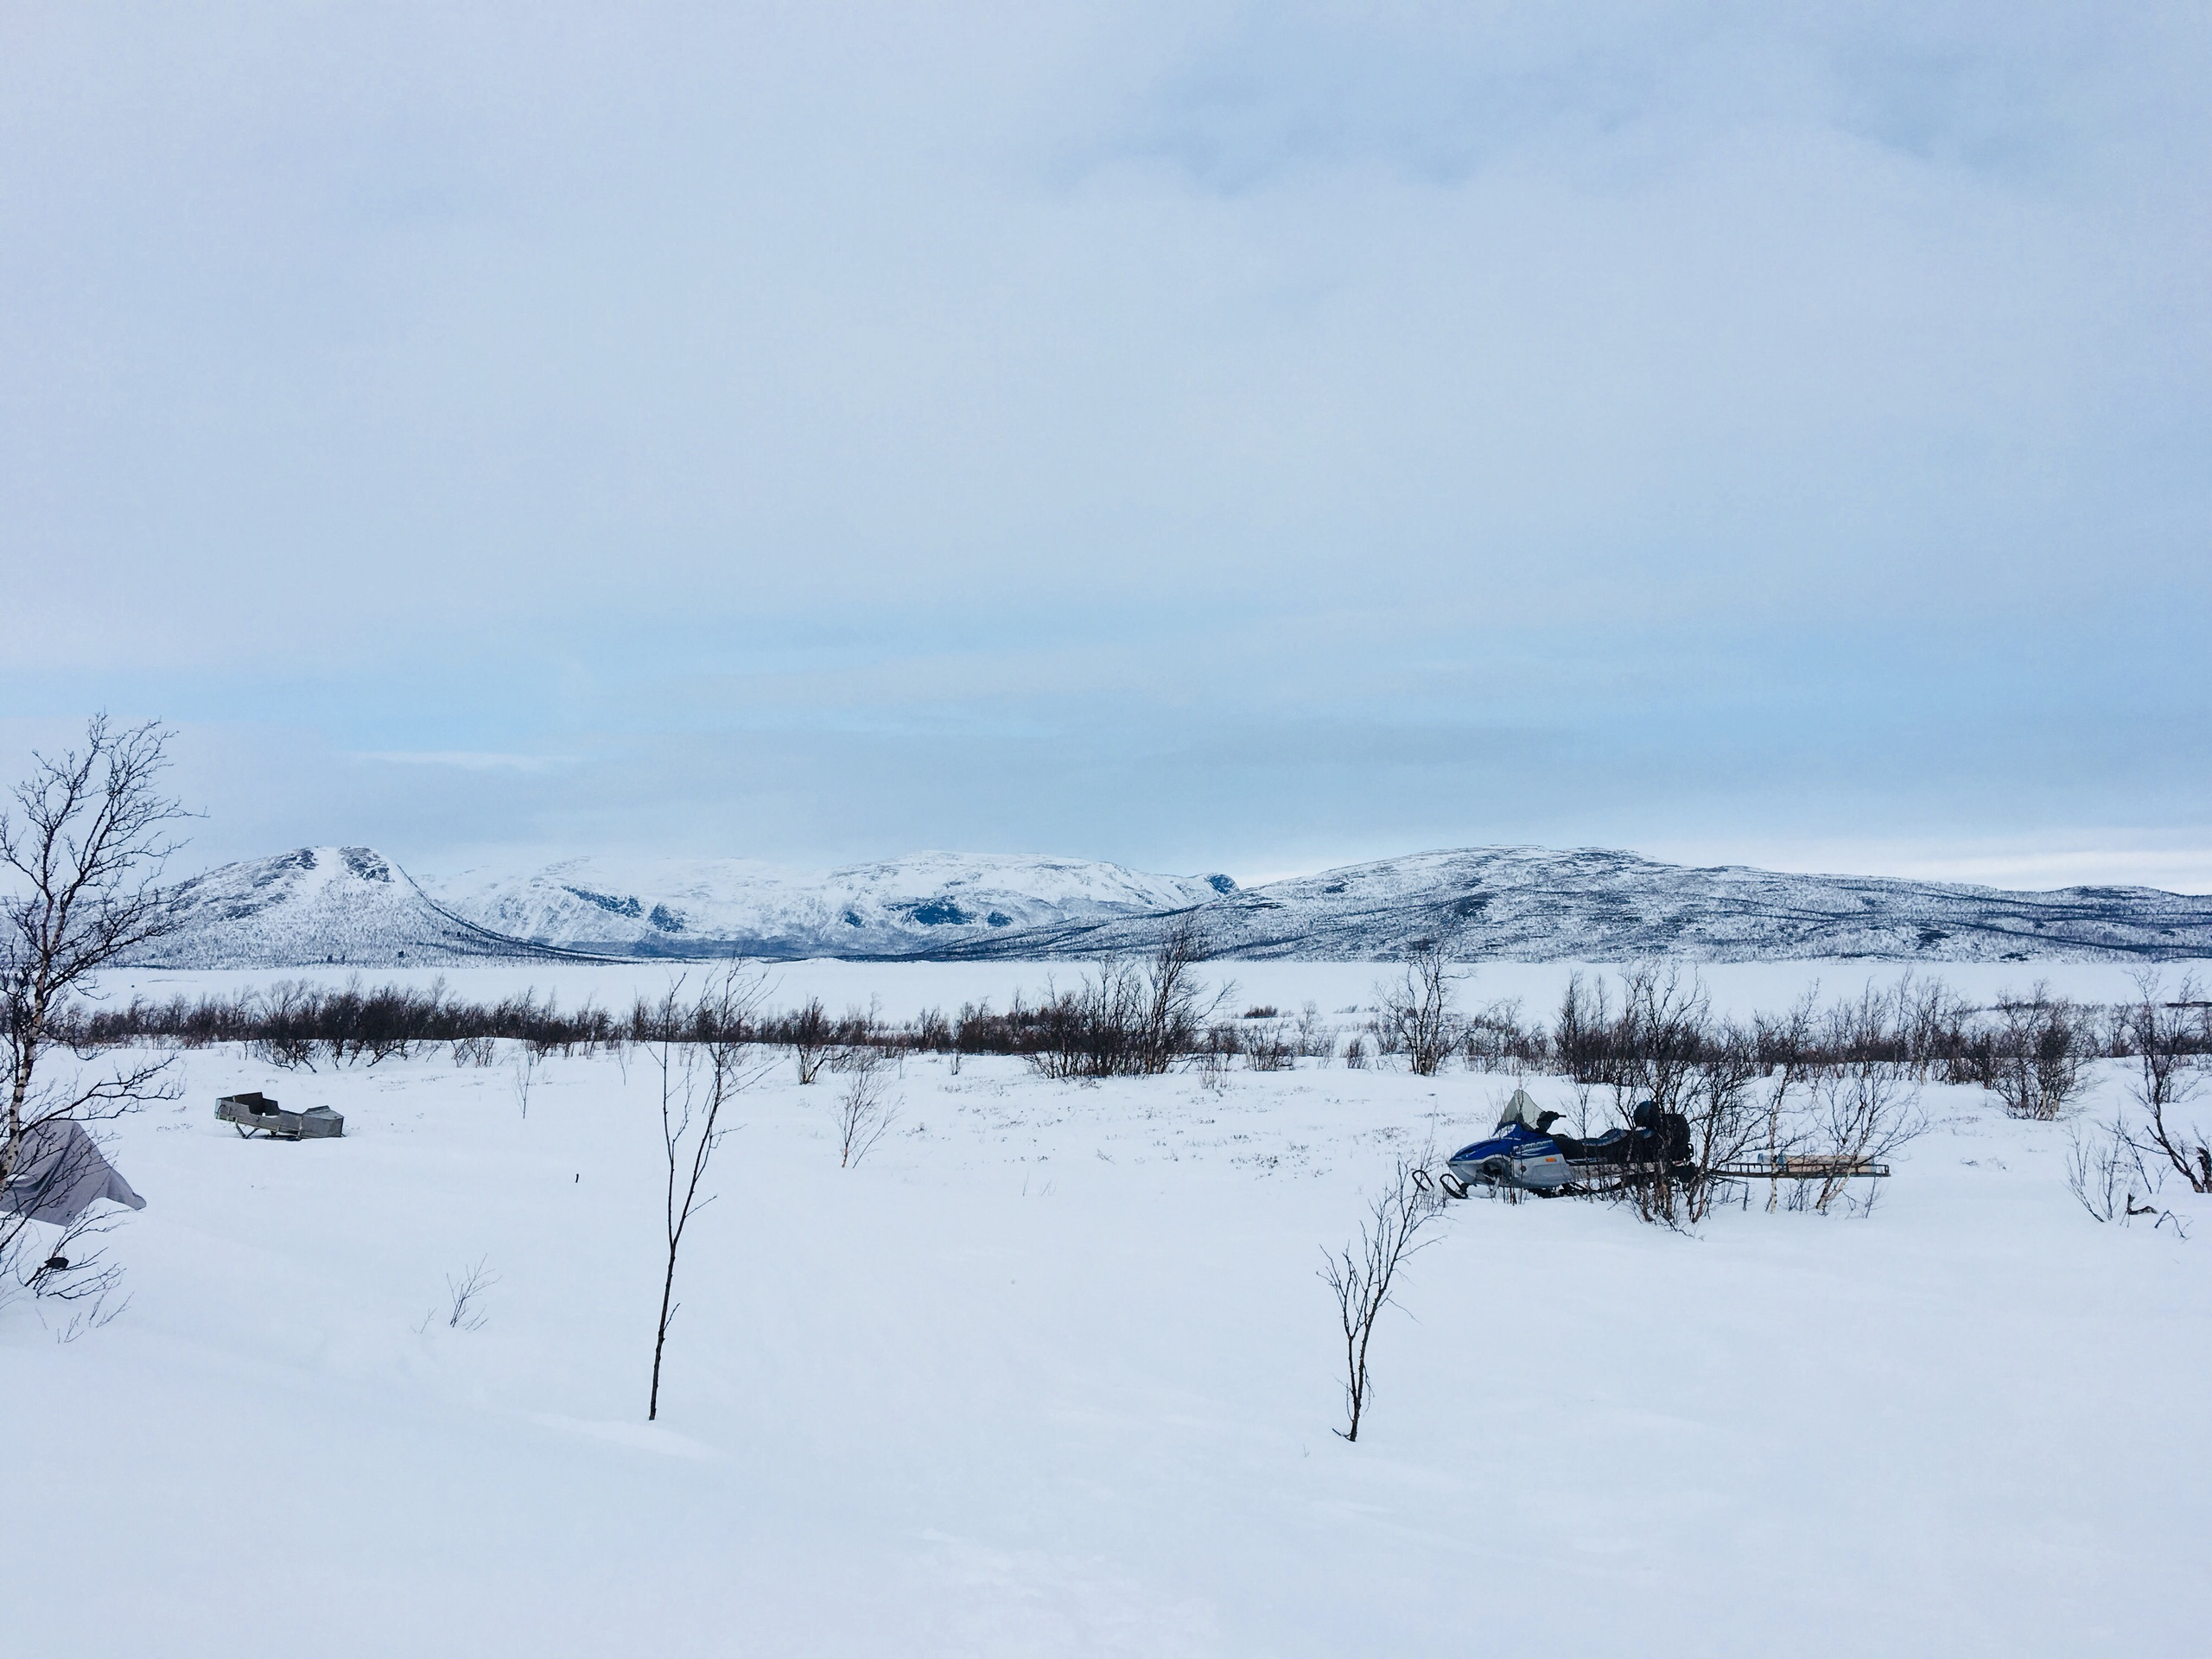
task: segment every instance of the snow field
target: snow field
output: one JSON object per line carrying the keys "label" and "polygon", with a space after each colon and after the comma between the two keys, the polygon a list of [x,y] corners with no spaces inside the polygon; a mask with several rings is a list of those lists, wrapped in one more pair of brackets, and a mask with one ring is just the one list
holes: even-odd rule
{"label": "snow field", "polygon": [[[644,1054],[546,1061],[522,1117],[507,1065],[456,1070],[442,1053],[327,1075],[284,1074],[230,1049],[181,1056],[185,1099],[120,1125],[115,1159],[151,1205],[112,1236],[135,1300],[113,1325],[57,1345],[28,1300],[0,1309],[0,1373],[21,1426],[10,1460],[17,1511],[11,1651],[115,1655],[1350,1654],[1445,1646],[1512,1654],[2194,1653],[2194,1594],[2212,1503],[2168,1431],[2196,1410],[2212,1346],[2212,1239],[2094,1224],[2064,1189],[2065,1127],[2010,1122],[1980,1090],[1928,1089],[1936,1130],[1908,1151],[1871,1217],[1724,1212],[1691,1239],[1581,1203],[1455,1204],[1376,1338],[1376,1401],[1358,1446],[1341,1442],[1335,1310],[1314,1272],[1401,1150],[1456,1147],[1492,1122],[1511,1078],[1318,1069],[1076,1084],[1042,1082],[1010,1060],[908,1061],[898,1128],[858,1170],[836,1167],[834,1076],[801,1090],[787,1061],[741,1103],[683,1257],[659,1425],[643,1422],[658,1275],[657,1075]],[[253,1087],[347,1114],[340,1142],[245,1143],[211,1117],[216,1095]],[[481,1258],[496,1274],[477,1331],[443,1326],[444,1279]]]}

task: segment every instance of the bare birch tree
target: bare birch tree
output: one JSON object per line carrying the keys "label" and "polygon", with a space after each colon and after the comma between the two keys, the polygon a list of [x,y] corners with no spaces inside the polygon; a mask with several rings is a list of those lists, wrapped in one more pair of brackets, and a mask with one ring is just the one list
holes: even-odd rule
{"label": "bare birch tree", "polygon": [[1161,1075],[1195,1045],[1198,1034],[1234,988],[1225,982],[1209,995],[1197,972],[1211,954],[1202,924],[1187,912],[1171,923],[1147,963],[1142,987],[1141,1014],[1138,1039],[1138,1071],[1146,1075]]}
{"label": "bare birch tree", "polygon": [[653,1350],[648,1420],[657,1420],[665,1343],[679,1305],[672,1299],[680,1249],[690,1222],[715,1197],[704,1189],[715,1151],[735,1128],[723,1116],[736,1097],[766,1073],[772,1062],[748,1040],[763,993],[765,976],[734,963],[710,980],[696,1005],[680,1006],[681,979],[670,988],[658,1013],[658,1040],[652,1051],[659,1077],[660,1128],[665,1161],[664,1282]]}
{"label": "bare birch tree", "polygon": [[2128,1043],[2134,1051],[2139,1071],[2130,1087],[2144,1116],[2144,1132],[2151,1150],[2168,1162],[2196,1193],[2212,1192],[2212,1133],[2196,1124],[2178,1122],[2173,1113],[2195,1093],[2202,1077],[2193,1066],[2190,1009],[2202,1006],[2200,988],[2193,977],[2183,977],[2176,999],[2168,1001],[2158,973],[2146,969],[2137,976],[2138,1000],[2121,1015]]}
{"label": "bare birch tree", "polygon": [[1438,1199],[1417,1178],[1426,1162],[1400,1159],[1391,1185],[1374,1199],[1356,1241],[1327,1257],[1319,1275],[1331,1288],[1338,1309],[1345,1369],[1346,1427],[1337,1433],[1355,1443],[1373,1394],[1368,1355],[1374,1327],[1383,1309],[1392,1305],[1397,1275],[1405,1261],[1427,1244],[1421,1235],[1438,1211]]}
{"label": "bare birch tree", "polygon": [[880,1048],[862,1047],[851,1051],[841,1065],[848,1081],[838,1100],[837,1122],[841,1154],[841,1167],[855,1167],[896,1123],[899,1107],[888,1096],[891,1060]]}
{"label": "bare birch tree", "polygon": [[[31,771],[0,811],[0,1020],[5,1020],[5,1121],[0,1127],[0,1191],[6,1190],[42,1145],[68,1148],[40,1168],[39,1183],[47,1191],[66,1190],[82,1173],[69,1162],[99,1156],[90,1134],[62,1134],[66,1127],[111,1120],[174,1092],[163,1080],[170,1060],[119,1058],[98,1065],[78,1062],[61,1027],[73,1003],[94,994],[99,971],[174,929],[176,913],[159,877],[175,845],[168,827],[188,815],[159,787],[169,733],[158,725],[115,726],[103,714],[89,721],[83,746],[51,757],[34,753]],[[15,1271],[35,1196],[16,1191],[0,1214],[0,1271]],[[65,1255],[59,1245],[30,1276],[41,1294],[79,1295],[111,1287],[111,1275],[80,1278],[66,1292],[53,1278]],[[86,1221],[79,1233],[105,1224]]]}
{"label": "bare birch tree", "polygon": [[834,1027],[819,997],[811,999],[787,1022],[798,1071],[798,1082],[803,1085],[812,1085],[833,1055]]}
{"label": "bare birch tree", "polygon": [[[1919,1105],[1919,1090],[1897,1076],[1892,1067],[1871,1058],[1835,1068],[1817,1079],[1812,1092],[1810,1131],[1815,1156],[1825,1160],[1828,1171],[1821,1179],[1811,1207],[1823,1215],[1845,1192],[1854,1171],[1881,1162],[1925,1132],[1928,1122]],[[1873,1200],[1870,1192],[1864,1209],[1871,1211]]]}
{"label": "bare birch tree", "polygon": [[1441,937],[1416,944],[1408,950],[1402,978],[1377,987],[1379,1007],[1376,1027],[1378,1046],[1406,1054],[1408,1068],[1421,1077],[1434,1076],[1457,1046],[1461,1027],[1453,1004],[1459,976],[1451,971],[1450,937]]}

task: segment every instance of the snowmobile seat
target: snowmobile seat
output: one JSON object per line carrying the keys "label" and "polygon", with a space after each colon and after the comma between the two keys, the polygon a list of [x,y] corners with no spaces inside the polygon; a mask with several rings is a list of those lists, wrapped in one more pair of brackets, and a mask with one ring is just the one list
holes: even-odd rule
{"label": "snowmobile seat", "polygon": [[1582,1142],[1582,1160],[1594,1162],[1622,1162],[1628,1154],[1630,1132],[1623,1128],[1616,1128]]}
{"label": "snowmobile seat", "polygon": [[1661,1110],[1655,1103],[1646,1102],[1635,1107],[1631,1120],[1636,1132],[1644,1142],[1643,1155],[1675,1164],[1688,1160],[1690,1151],[1690,1135],[1687,1118],[1681,1113]]}

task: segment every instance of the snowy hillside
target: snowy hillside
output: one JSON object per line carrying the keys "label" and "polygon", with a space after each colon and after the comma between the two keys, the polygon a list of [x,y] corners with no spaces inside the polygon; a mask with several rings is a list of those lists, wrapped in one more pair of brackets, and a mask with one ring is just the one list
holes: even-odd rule
{"label": "snowy hillside", "polygon": [[424,895],[405,873],[370,849],[321,847],[226,866],[182,883],[178,893],[183,925],[134,958],[143,966],[243,967],[434,965],[551,954],[491,933],[449,913]]}
{"label": "snowy hillside", "polygon": [[447,878],[423,877],[422,886],[448,908],[483,928],[546,944],[606,954],[667,956],[748,954],[774,957],[893,956],[934,952],[951,942],[1185,907],[1217,898],[1236,886],[1230,879],[1147,874],[1104,862],[1039,856],[929,852],[817,874],[795,872],[751,861],[573,859],[521,876],[478,869]]}
{"label": "snowy hillside", "polygon": [[1960,885],[1673,866],[1618,851],[1482,849],[1415,855],[1240,890],[1227,876],[1157,876],[1093,861],[933,852],[811,875],[742,860],[637,861],[580,857],[522,875],[480,870],[418,882],[372,849],[323,848],[227,867],[186,884],[187,928],[143,959],[149,965],[200,968],[429,964],[567,952],[632,958],[723,957],[1046,960],[1146,949],[1177,914],[1197,911],[1214,953],[1243,959],[1383,960],[1448,928],[1467,958],[1613,961],[1659,954],[1718,963],[1837,957],[1903,961],[2106,960],[2212,957],[2212,899],[2139,888],[2087,887],[2032,894]]}
{"label": "snowy hillside", "polygon": [[[1495,848],[1431,853],[1355,866],[1236,892],[1209,903],[1202,912],[1206,938],[1217,955],[1243,958],[1382,959],[1448,931],[1467,958],[1621,960],[1646,956],[1675,956],[1710,962],[1844,957],[1933,961],[2196,957],[2212,955],[2212,899],[2133,887],[2082,887],[2037,893],[1880,878],[1781,874],[1740,868],[1691,868],[1617,851]],[[950,947],[944,954],[1038,959],[1146,948],[1167,924],[1159,918],[1073,926]]]}

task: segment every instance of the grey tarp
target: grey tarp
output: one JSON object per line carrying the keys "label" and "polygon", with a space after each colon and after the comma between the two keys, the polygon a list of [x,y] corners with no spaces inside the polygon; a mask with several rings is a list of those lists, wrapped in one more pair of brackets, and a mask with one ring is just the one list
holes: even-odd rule
{"label": "grey tarp", "polygon": [[58,1118],[31,1124],[22,1133],[13,1172],[0,1194],[0,1211],[28,1216],[32,1220],[64,1224],[74,1220],[93,1203],[104,1198],[139,1211],[146,1203],[110,1163],[80,1122]]}

